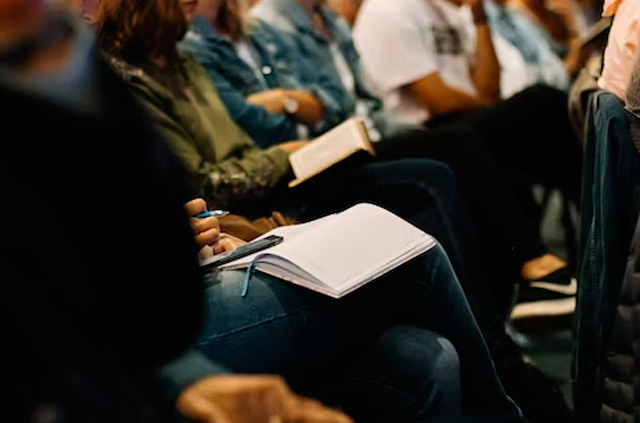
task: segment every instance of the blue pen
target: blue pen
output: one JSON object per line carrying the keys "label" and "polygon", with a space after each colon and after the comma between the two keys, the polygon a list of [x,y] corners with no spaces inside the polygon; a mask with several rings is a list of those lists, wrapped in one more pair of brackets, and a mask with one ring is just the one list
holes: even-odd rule
{"label": "blue pen", "polygon": [[201,213],[196,216],[198,218],[205,218],[213,216],[213,217],[220,218],[227,216],[229,213],[228,211],[218,210],[212,210],[210,211],[206,211]]}

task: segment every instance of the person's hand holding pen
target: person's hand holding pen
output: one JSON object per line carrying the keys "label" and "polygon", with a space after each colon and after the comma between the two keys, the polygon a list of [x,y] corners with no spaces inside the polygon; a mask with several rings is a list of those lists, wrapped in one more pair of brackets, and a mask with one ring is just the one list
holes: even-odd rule
{"label": "person's hand holding pen", "polygon": [[245,244],[245,242],[227,234],[221,233],[218,219],[228,215],[228,212],[219,210],[207,210],[206,202],[202,199],[196,199],[184,204],[190,219],[190,223],[193,230],[196,242],[201,249],[201,257],[205,257],[233,250]]}
{"label": "person's hand holding pen", "polygon": [[201,248],[208,246],[213,246],[219,241],[221,233],[218,219],[229,213],[217,211],[208,211],[206,202],[202,199],[195,199],[185,204],[185,208],[189,217],[191,226],[193,230],[196,243]]}

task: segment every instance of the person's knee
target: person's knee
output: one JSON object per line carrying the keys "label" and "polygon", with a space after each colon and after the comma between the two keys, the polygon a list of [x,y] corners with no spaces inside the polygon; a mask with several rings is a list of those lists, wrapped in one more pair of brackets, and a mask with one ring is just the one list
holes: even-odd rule
{"label": "person's knee", "polygon": [[419,404],[421,414],[429,412],[425,409],[436,407],[442,411],[447,410],[444,414],[454,414],[459,411],[460,401],[460,364],[457,351],[450,341],[438,334],[421,328],[409,326],[398,326],[388,330],[383,336],[380,342],[393,346],[395,364],[400,372],[412,376],[405,379],[411,384],[407,387],[411,392],[405,392]]}

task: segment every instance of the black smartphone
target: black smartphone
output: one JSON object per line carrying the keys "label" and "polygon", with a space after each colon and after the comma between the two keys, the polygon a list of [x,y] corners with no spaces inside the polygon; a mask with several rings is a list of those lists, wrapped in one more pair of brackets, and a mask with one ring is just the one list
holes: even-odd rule
{"label": "black smartphone", "polygon": [[274,235],[272,235],[265,238],[252,242],[240,247],[229,253],[216,255],[201,262],[201,268],[204,270],[209,270],[223,265],[272,247],[279,244],[283,241],[283,237]]}

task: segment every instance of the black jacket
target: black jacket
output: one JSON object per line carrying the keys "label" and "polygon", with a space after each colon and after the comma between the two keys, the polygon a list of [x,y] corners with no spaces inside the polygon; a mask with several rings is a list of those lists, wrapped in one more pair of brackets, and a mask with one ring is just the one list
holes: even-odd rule
{"label": "black jacket", "polygon": [[202,283],[197,261],[197,249],[182,205],[188,198],[181,167],[150,128],[120,80],[100,60],[96,69],[96,84],[100,89],[101,113],[80,113],[0,84],[0,187],[1,202],[0,223],[0,276],[3,290],[0,296],[0,315],[3,321],[4,386],[10,390],[9,407],[3,407],[3,421],[24,421],[37,406],[51,404],[61,422],[125,421],[154,422],[170,420],[172,405],[163,401],[155,377],[159,366],[183,352],[196,336],[201,317]]}

